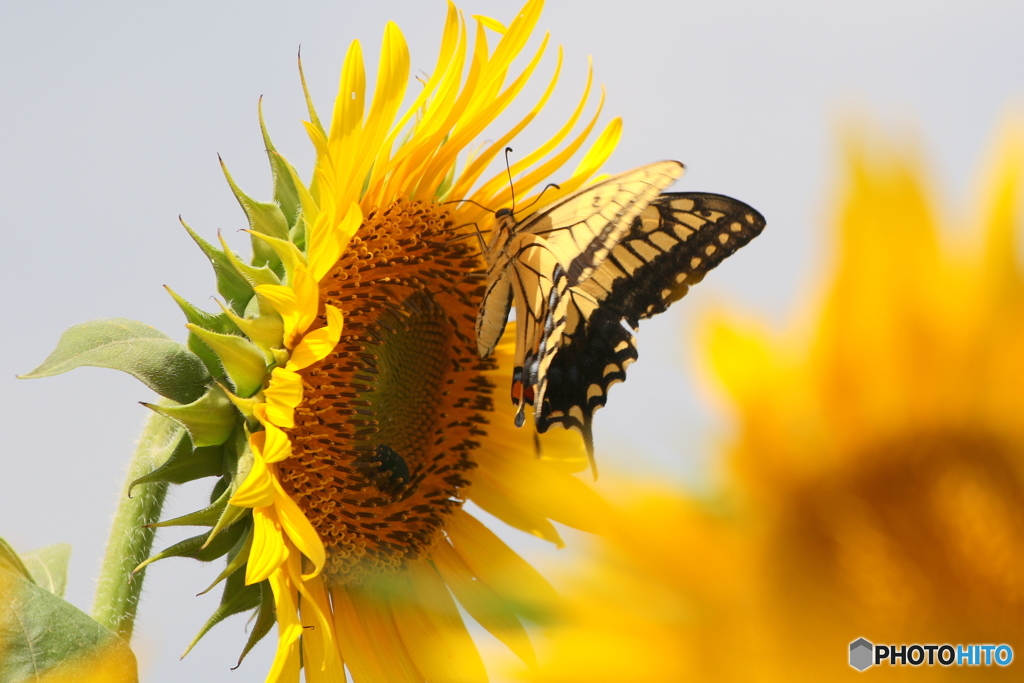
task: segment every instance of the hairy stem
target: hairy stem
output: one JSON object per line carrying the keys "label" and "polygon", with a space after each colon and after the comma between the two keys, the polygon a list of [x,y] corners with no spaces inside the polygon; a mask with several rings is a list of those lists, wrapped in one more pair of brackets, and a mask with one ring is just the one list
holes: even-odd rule
{"label": "hairy stem", "polygon": [[130,640],[146,569],[132,575],[133,569],[150,556],[156,529],[145,526],[158,521],[167,493],[167,483],[151,483],[141,484],[130,491],[130,483],[154,470],[165,462],[186,434],[177,423],[154,413],[148,419],[129,465],[110,533],[101,569],[94,601],[92,615],[98,622],[122,636],[126,640]]}

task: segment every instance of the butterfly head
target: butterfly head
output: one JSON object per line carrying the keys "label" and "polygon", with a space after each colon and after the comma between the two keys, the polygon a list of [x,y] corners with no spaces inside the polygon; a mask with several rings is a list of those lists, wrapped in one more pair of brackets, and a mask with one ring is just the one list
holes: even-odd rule
{"label": "butterfly head", "polygon": [[501,208],[494,212],[496,227],[493,231],[486,248],[486,256],[489,263],[494,263],[499,254],[503,253],[515,230],[516,221],[512,208]]}

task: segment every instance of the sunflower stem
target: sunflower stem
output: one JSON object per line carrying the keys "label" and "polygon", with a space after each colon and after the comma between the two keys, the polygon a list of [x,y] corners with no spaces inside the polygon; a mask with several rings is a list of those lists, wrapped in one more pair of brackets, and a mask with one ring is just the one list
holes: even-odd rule
{"label": "sunflower stem", "polygon": [[92,614],[95,620],[128,640],[131,636],[146,569],[133,574],[133,570],[151,554],[156,529],[145,526],[158,521],[166,497],[168,485],[164,483],[144,483],[130,491],[131,483],[163,464],[186,433],[177,423],[157,414],[152,414],[145,425],[129,465],[110,533],[97,585]]}

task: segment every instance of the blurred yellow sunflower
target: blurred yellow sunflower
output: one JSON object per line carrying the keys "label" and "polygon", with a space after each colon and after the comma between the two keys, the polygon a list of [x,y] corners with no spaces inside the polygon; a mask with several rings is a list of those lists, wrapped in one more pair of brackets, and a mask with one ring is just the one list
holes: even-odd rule
{"label": "blurred yellow sunflower", "polygon": [[1024,281],[1017,242],[1024,175],[1024,128],[1009,126],[1000,135],[984,182],[985,200],[970,236],[947,230],[949,213],[933,203],[916,155],[865,135],[851,136],[845,150],[846,172],[837,214],[839,255],[812,326],[774,337],[755,322],[717,314],[703,327],[706,365],[725,391],[739,429],[729,451],[728,482],[714,499],[687,497],[661,489],[635,491],[593,570],[574,575],[575,590],[568,619],[556,629],[535,681],[819,681],[858,677],[1019,678],[1017,666],[878,666],[863,674],[848,665],[849,644],[862,637],[875,644],[1007,644],[1024,653],[1024,425]]}
{"label": "blurred yellow sunflower", "polygon": [[[275,177],[275,203],[256,203],[229,180],[250,221],[254,252],[252,265],[195,237],[214,263],[225,304],[220,318],[200,312],[178,299],[190,321],[190,348],[206,362],[215,381],[196,405],[202,408],[151,406],[187,426],[196,450],[180,457],[199,473],[202,448],[216,448],[229,473],[214,491],[211,508],[164,524],[207,524],[214,529],[155,556],[228,557],[223,604],[203,632],[226,616],[258,605],[258,617],[247,650],[277,620],[279,649],[267,681],[296,681],[302,667],[307,681],[368,682],[485,681],[485,669],[460,615],[459,606],[524,660],[532,663],[534,654],[520,617],[536,618],[555,597],[546,581],[463,506],[468,500],[514,527],[561,545],[554,521],[592,530],[601,502],[574,474],[587,463],[580,439],[566,432],[545,436],[540,459],[535,432],[515,429],[510,401],[491,394],[511,383],[512,342],[506,340],[491,359],[477,358],[473,326],[482,293],[485,266],[475,236],[492,228],[495,209],[510,202],[512,175],[517,197],[526,196],[581,149],[594,127],[602,106],[574,134],[591,94],[591,77],[570,119],[544,144],[486,178],[490,164],[547,103],[558,78],[562,60],[527,115],[466,157],[465,151],[519,97],[549,44],[546,35],[518,73],[511,70],[535,29],[543,2],[530,0],[507,27],[492,18],[476,17],[472,38],[462,14],[449,2],[437,64],[409,107],[402,109],[410,73],[410,56],[399,28],[390,22],[384,33],[374,95],[366,101],[366,79],[359,41],[348,48],[332,118],[324,128],[310,102],[307,131],[318,155],[308,187],[264,135]],[[592,177],[619,141],[621,121],[607,125],[550,199],[572,192]]]}

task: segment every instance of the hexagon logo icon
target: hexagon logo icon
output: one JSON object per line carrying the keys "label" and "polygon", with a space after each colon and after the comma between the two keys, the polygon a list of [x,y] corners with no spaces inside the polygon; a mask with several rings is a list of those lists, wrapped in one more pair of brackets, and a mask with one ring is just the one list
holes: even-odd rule
{"label": "hexagon logo icon", "polygon": [[863,638],[859,638],[850,644],[849,649],[849,665],[859,671],[863,671],[873,665],[873,644]]}

